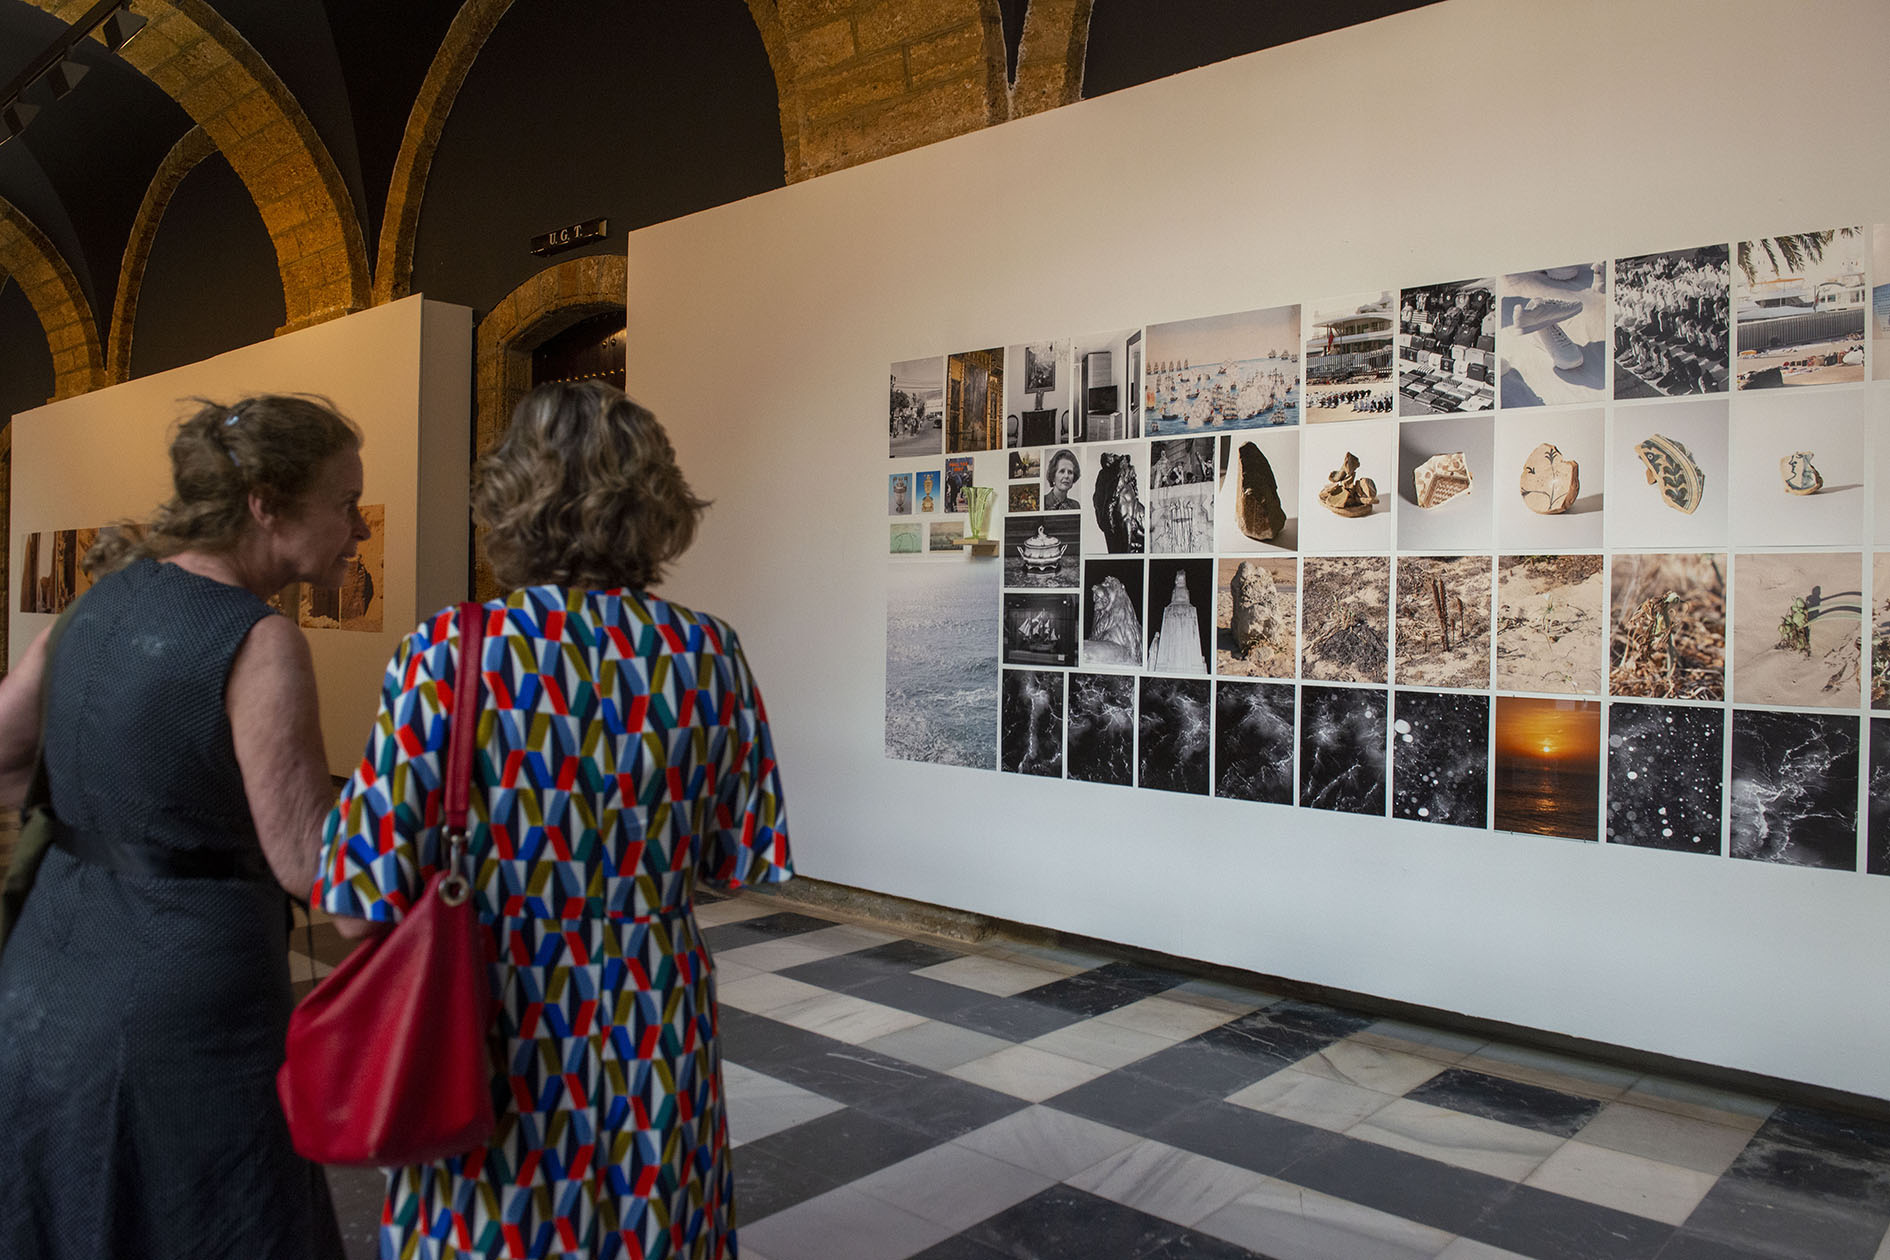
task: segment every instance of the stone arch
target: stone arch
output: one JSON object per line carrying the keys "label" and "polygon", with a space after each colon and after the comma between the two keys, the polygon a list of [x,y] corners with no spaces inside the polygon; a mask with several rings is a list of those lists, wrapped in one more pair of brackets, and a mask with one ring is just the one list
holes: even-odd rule
{"label": "stone arch", "polygon": [[[529,278],[504,297],[479,321],[475,333],[475,381],[474,460],[496,447],[515,405],[531,389],[532,351],[552,337],[587,317],[626,309],[627,260],[623,255],[597,254],[577,258],[550,266]],[[472,584],[475,599],[491,598],[500,593],[480,550],[474,546]]]}
{"label": "stone arch", "polygon": [[54,401],[91,391],[104,383],[104,367],[97,327],[89,302],[74,272],[49,238],[8,202],[0,198],[0,269],[13,277],[32,306],[46,336],[54,368]]}
{"label": "stone arch", "polygon": [[150,252],[167,206],[184,179],[196,166],[216,151],[216,147],[200,125],[188,130],[161,162],[135,216],[121,264],[114,305],[106,336],[105,377],[108,384],[129,380],[131,347],[136,317],[138,298]]}
{"label": "stone arch", "polygon": [[[281,332],[293,331],[366,307],[371,295],[363,232],[350,193],[332,157],[291,92],[251,44],[205,0],[140,0],[139,9],[149,25],[117,55],[178,102],[224,155],[254,201],[275,247],[288,319]],[[69,25],[92,8],[89,0],[30,0]]]}
{"label": "stone arch", "polygon": [[446,121],[458,93],[477,56],[514,0],[467,0],[455,16],[431,64],[411,112],[393,168],[375,264],[372,295],[376,305],[400,299],[411,292],[414,241],[431,163]]}
{"label": "stone arch", "polygon": [[1010,118],[1020,118],[1081,100],[1089,26],[1094,0],[1030,0],[1019,50],[1017,78],[1010,91]]}

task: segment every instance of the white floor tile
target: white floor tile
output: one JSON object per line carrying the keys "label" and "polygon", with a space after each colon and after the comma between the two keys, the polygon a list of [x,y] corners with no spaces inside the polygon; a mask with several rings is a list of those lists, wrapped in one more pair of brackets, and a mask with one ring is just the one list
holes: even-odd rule
{"label": "white floor tile", "polygon": [[763,941],[714,954],[717,965],[725,961],[734,962],[760,971],[773,972],[850,952],[859,947],[842,947],[831,939],[819,940],[826,932],[842,930],[835,928]]}
{"label": "white floor tile", "polygon": [[714,976],[719,990],[721,986],[760,975],[769,974],[738,963],[732,963],[722,959],[715,959],[712,964]]}
{"label": "white floor tile", "polygon": [[1215,980],[1195,979],[1183,983],[1167,991],[1163,995],[1175,1000],[1205,1005],[1217,1004],[1234,1015],[1244,1014],[1281,1000],[1280,995]]}
{"label": "white floor tile", "polygon": [[817,996],[776,1008],[768,1013],[770,1018],[826,1037],[856,1045],[896,1031],[926,1022],[922,1016],[848,995],[821,990]]}
{"label": "white floor tile", "polygon": [[943,1240],[956,1231],[914,1215],[848,1185],[802,1202],[740,1229],[741,1248],[747,1256],[751,1239],[755,1248],[778,1260],[903,1260]]}
{"label": "white floor tile", "polygon": [[1498,1043],[1490,1043],[1459,1061],[1456,1066],[1493,1076],[1539,1086],[1578,1096],[1606,1100],[1617,1098],[1641,1076],[1638,1072],[1579,1060],[1559,1054]]}
{"label": "white floor tile", "polygon": [[737,897],[713,903],[705,902],[695,905],[695,917],[700,928],[715,927],[777,913],[779,908],[746,897]]}
{"label": "white floor tile", "polygon": [[724,1061],[723,1066],[731,1144],[736,1147],[841,1109],[843,1104],[740,1065]]}
{"label": "white floor tile", "polygon": [[1485,1039],[1463,1034],[1390,1019],[1380,1021],[1352,1036],[1350,1040],[1434,1059],[1447,1064],[1457,1062],[1487,1044]]}
{"label": "white floor tile", "polygon": [[717,997],[720,1004],[756,1014],[769,1014],[784,1007],[828,995],[828,990],[767,972],[756,972],[744,978],[727,983],[717,982]]}
{"label": "white floor tile", "polygon": [[1716,1182],[1717,1176],[1571,1140],[1552,1154],[1524,1181],[1527,1185],[1674,1225],[1682,1224]]}
{"label": "white floor tile", "polygon": [[1721,1175],[1751,1140],[1752,1131],[1653,1109],[1624,1101],[1608,1103],[1574,1138],[1579,1141],[1713,1175]]}
{"label": "white floor tile", "polygon": [[1356,1204],[1266,1178],[1263,1184],[1196,1224],[1195,1229],[1280,1260],[1432,1260],[1454,1241],[1450,1234]]}
{"label": "white floor tile", "polygon": [[985,1057],[1013,1044],[1000,1038],[940,1021],[927,1020],[919,1024],[877,1037],[862,1044],[863,1048],[875,1050],[942,1073],[969,1061]]}
{"label": "white floor tile", "polygon": [[1182,1041],[1219,1026],[1235,1017],[1233,1012],[1179,1002],[1160,996],[1150,996],[1096,1016],[1099,1021],[1167,1038],[1174,1042]]}
{"label": "white floor tile", "polygon": [[1105,1074],[1109,1069],[1023,1045],[1012,1045],[979,1059],[972,1060],[949,1070],[949,1075],[1034,1102],[1039,1102]]}
{"label": "white floor tile", "polygon": [[1227,1101],[1274,1115],[1337,1132],[1343,1132],[1395,1100],[1392,1096],[1340,1081],[1313,1075],[1289,1068],[1278,1071],[1229,1096]]}
{"label": "white floor tile", "polygon": [[1038,1105],[1029,1107],[956,1139],[956,1143],[1058,1181],[1069,1178],[1139,1141],[1134,1135],[1087,1119]]}
{"label": "white floor tile", "polygon": [[1655,1075],[1643,1077],[1622,1095],[1622,1101],[1657,1110],[1754,1132],[1775,1109],[1776,1104],[1766,1100]]}
{"label": "white floor tile", "polygon": [[1095,1019],[1088,1019],[1037,1037],[1022,1044],[1108,1069],[1120,1068],[1174,1044],[1174,1039]]}
{"label": "white floor tile", "polygon": [[1009,944],[984,950],[987,955],[1006,957],[1056,969],[1063,975],[1073,975],[1099,967],[1114,960],[1110,957],[1077,947],[1042,944]]}
{"label": "white floor tile", "polygon": [[972,954],[915,970],[914,974],[1000,997],[1009,997],[1063,978],[1068,973],[1039,965],[984,955]]}
{"label": "white floor tile", "polygon": [[1525,1178],[1564,1141],[1560,1137],[1406,1099],[1397,1099],[1346,1131],[1346,1135],[1518,1182]]}
{"label": "white floor tile", "polygon": [[1353,1041],[1341,1041],[1293,1064],[1293,1068],[1308,1074],[1342,1082],[1398,1098],[1446,1069],[1446,1064],[1417,1055]]}
{"label": "white floor tile", "polygon": [[967,1147],[948,1143],[893,1165],[851,1184],[866,1194],[956,1232],[996,1214],[1055,1184],[1051,1178],[1029,1171]]}
{"label": "white floor tile", "polygon": [[[1525,1256],[1464,1237],[1459,1237],[1438,1256],[1436,1260],[1531,1260]],[[743,1260],[750,1260],[744,1247]]]}
{"label": "white floor tile", "polygon": [[1260,1174],[1146,1139],[1067,1180],[1068,1184],[1165,1220],[1190,1227],[1266,1181]]}

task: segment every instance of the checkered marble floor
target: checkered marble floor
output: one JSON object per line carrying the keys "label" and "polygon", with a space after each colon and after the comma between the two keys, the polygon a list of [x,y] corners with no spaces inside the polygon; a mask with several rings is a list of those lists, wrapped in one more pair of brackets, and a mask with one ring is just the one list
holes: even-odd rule
{"label": "checkered marble floor", "polygon": [[[1000,943],[975,946],[896,934],[742,896],[701,899],[698,914],[716,959],[744,1260],[1224,1260],[1371,1260],[1430,1256],[1450,1260],[1890,1260],[1890,1124],[1707,1089],[1686,1082],[1369,1016],[1069,950]],[[331,1170],[352,1247],[369,1257],[379,1181]]]}

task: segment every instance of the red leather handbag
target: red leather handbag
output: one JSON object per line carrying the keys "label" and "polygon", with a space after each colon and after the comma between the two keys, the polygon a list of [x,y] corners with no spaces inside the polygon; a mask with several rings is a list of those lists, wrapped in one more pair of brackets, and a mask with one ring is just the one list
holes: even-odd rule
{"label": "red leather handbag", "polygon": [[468,806],[478,713],[483,607],[468,602],[459,606],[460,662],[446,753],[444,867],[430,877],[421,896],[391,933],[360,945],[298,1005],[290,1018],[286,1059],[276,1083],[296,1151],[308,1159],[325,1164],[390,1166],[426,1163],[481,1147],[495,1127],[487,1037],[494,1010],[489,974],[493,951],[489,934],[478,921],[465,868]]}

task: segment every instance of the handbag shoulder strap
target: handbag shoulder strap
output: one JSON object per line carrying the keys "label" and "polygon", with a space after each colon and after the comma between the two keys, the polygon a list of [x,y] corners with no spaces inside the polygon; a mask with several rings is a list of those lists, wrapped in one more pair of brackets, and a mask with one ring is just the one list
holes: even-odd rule
{"label": "handbag shoulder strap", "polygon": [[51,797],[49,781],[45,763],[45,733],[52,667],[57,646],[77,606],[76,600],[59,615],[47,637],[40,685],[38,705],[39,726],[36,745],[34,770],[21,809],[22,817],[36,810],[50,807]]}
{"label": "handbag shoulder strap", "polygon": [[465,602],[458,606],[458,621],[460,652],[449,731],[444,786],[445,834],[463,847],[467,831],[473,759],[477,738],[477,721],[481,705],[482,646],[486,611],[481,603]]}

